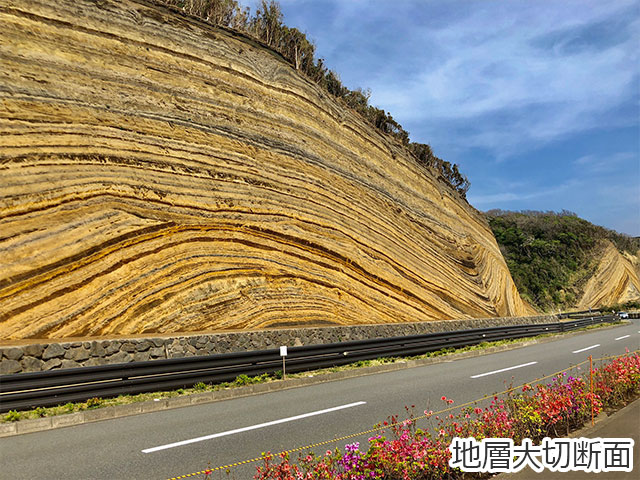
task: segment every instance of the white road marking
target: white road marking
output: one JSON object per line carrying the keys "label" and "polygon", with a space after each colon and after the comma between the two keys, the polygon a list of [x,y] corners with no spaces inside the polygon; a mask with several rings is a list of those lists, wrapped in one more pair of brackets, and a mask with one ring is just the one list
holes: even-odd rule
{"label": "white road marking", "polygon": [[615,341],[621,340],[626,338],[630,337],[630,335],[626,335],[624,336],[620,336],[622,337],[615,338]]}
{"label": "white road marking", "polygon": [[574,351],[571,353],[578,353],[595,348],[599,347],[600,345],[601,344],[596,344],[585,348]]}
{"label": "white road marking", "polygon": [[539,363],[535,361],[534,361],[532,362],[531,362],[502,369],[489,372],[471,376],[470,378],[477,378],[493,374],[500,373],[506,371],[515,369],[532,365]]}
{"label": "white road marking", "polygon": [[186,440],[141,450],[144,453],[150,453],[176,447],[234,434],[262,428],[270,426],[293,421],[336,411],[366,404],[367,403],[363,401],[353,403],[330,408],[285,418],[268,422],[227,431]]}

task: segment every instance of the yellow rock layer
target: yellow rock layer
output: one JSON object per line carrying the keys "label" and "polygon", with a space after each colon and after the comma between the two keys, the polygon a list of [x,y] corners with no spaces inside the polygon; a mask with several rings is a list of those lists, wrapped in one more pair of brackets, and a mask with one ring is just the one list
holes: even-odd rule
{"label": "yellow rock layer", "polygon": [[596,308],[600,306],[620,304],[640,300],[640,280],[639,276],[640,266],[640,251],[634,256],[625,251],[622,255],[610,241],[606,241],[606,246],[596,272],[589,280],[585,288],[584,293],[577,307],[582,309],[591,308]]}
{"label": "yellow rock layer", "polygon": [[519,296],[491,232],[482,216],[431,174],[414,163],[399,146],[387,140],[297,72],[277,54],[252,40],[149,4],[126,1],[0,1],[0,336],[6,339],[260,328],[297,325],[364,324],[530,314]]}

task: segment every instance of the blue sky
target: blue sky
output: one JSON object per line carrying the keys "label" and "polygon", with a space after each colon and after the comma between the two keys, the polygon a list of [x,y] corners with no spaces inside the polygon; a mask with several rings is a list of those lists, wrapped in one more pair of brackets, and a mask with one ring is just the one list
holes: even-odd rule
{"label": "blue sky", "polygon": [[594,223],[636,236],[640,236],[640,1],[502,0],[431,1],[421,0],[280,0],[286,24],[303,30],[317,45],[317,55],[339,74],[345,86],[371,88],[371,103],[390,112],[410,133],[413,141],[431,144],[435,154],[459,165],[471,182],[468,201],[482,211],[494,208],[514,210],[569,210]]}

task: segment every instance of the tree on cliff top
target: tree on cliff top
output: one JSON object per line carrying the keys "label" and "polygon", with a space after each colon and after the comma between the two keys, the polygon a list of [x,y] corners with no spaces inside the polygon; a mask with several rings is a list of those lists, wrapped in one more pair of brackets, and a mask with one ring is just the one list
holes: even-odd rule
{"label": "tree on cliff top", "polygon": [[283,23],[283,16],[279,4],[273,0],[268,3],[266,0],[261,0],[261,4],[258,7],[255,16],[250,23],[250,30],[254,35],[262,40],[269,45],[275,47],[280,46],[284,32]]}

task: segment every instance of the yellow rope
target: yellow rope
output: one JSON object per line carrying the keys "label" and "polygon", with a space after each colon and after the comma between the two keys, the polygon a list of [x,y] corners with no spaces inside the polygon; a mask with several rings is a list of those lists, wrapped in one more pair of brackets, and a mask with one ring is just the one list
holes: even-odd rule
{"label": "yellow rope", "polygon": [[[276,457],[282,455],[311,449],[316,447],[346,440],[356,437],[369,434],[411,421],[412,423],[421,420],[437,415],[475,404],[490,397],[496,397],[518,389],[528,385],[534,384],[578,367],[590,361],[586,360],[570,367],[525,383],[515,387],[511,387],[503,391],[494,394],[486,395],[481,398],[458,405],[446,408],[441,410],[402,421],[379,426],[371,429],[321,442],[279,452],[275,454],[270,454],[269,457]],[[204,475],[212,473],[216,471],[224,470],[242,465],[259,461],[265,458],[264,453],[263,456],[250,459],[222,466],[206,469],[202,471],[170,478],[169,480],[177,480],[191,477],[199,475]],[[620,358],[628,355],[640,353],[640,349],[620,355],[601,357],[597,359],[593,359],[594,362],[615,358]]]}

